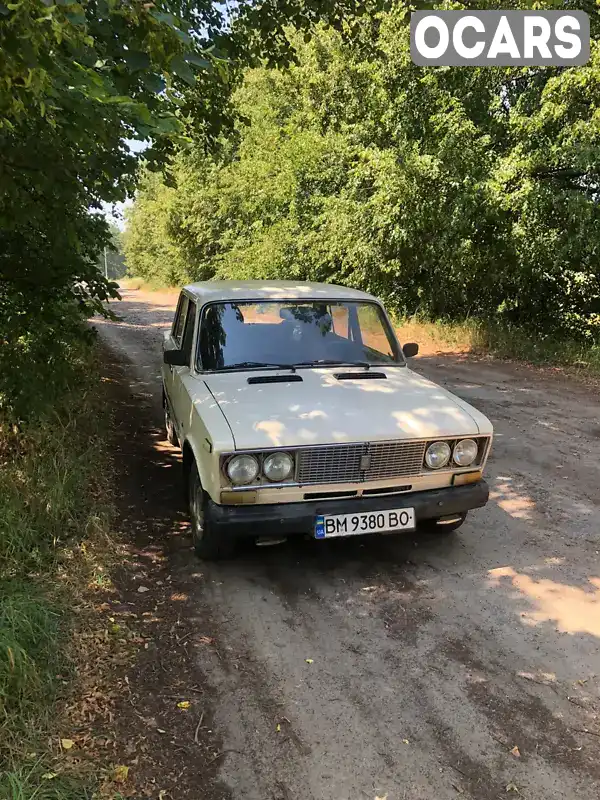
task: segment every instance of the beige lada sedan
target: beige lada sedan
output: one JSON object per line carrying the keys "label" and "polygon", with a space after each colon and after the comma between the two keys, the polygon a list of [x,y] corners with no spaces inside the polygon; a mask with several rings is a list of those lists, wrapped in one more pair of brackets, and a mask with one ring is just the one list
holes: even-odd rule
{"label": "beige lada sedan", "polygon": [[165,418],[168,439],[182,448],[185,484],[196,551],[203,558],[218,558],[230,553],[240,538],[249,536],[266,543],[299,534],[321,539],[368,534],[401,533],[425,524],[431,529],[448,532],[460,527],[469,511],[486,505],[489,490],[482,476],[494,433],[490,421],[474,407],[411,370],[406,360],[419,352],[417,344],[399,344],[382,302],[367,293],[331,284],[255,281],[236,282],[222,281],[191,284],[182,290],[171,330],[165,334],[163,376]]}

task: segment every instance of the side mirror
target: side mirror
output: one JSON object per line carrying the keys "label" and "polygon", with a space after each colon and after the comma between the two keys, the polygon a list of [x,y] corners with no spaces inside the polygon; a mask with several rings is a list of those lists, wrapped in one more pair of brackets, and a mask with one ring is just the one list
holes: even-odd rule
{"label": "side mirror", "polygon": [[413,357],[417,355],[419,351],[419,345],[416,343],[405,343],[402,348],[405,358],[409,358]]}
{"label": "side mirror", "polygon": [[186,354],[182,350],[174,349],[165,350],[163,355],[164,363],[173,366],[189,366],[189,360]]}

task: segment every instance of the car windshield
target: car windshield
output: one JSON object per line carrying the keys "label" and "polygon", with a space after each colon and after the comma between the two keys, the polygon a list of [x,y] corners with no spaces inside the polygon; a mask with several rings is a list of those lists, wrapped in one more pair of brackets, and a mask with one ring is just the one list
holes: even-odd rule
{"label": "car windshield", "polygon": [[202,318],[199,340],[199,369],[208,370],[271,368],[295,366],[359,364],[363,366],[405,363],[382,310],[377,304],[368,302],[278,301],[213,303],[206,308]]}

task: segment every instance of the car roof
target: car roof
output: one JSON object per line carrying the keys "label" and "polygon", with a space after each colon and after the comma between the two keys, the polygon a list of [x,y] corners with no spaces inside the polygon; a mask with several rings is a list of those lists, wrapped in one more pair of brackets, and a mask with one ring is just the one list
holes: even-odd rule
{"label": "car roof", "polygon": [[183,287],[186,293],[196,298],[202,303],[219,301],[264,300],[312,300],[316,299],[363,300],[377,300],[372,295],[359,290],[332,284],[306,282],[298,281],[268,281],[258,280],[236,281],[220,280],[194,283]]}

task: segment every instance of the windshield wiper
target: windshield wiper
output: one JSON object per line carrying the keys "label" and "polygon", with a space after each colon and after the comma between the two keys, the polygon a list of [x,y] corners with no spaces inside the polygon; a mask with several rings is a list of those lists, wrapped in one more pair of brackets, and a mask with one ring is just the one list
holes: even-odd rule
{"label": "windshield wiper", "polygon": [[373,365],[369,362],[361,361],[343,361],[332,359],[318,359],[313,361],[297,362],[293,365],[296,367],[311,366],[352,366],[361,367],[367,370]]}
{"label": "windshield wiper", "polygon": [[295,373],[296,364],[289,364],[273,363],[253,361],[247,361],[243,362],[239,362],[225,366],[216,371],[224,371],[237,369],[254,368],[267,368],[288,369]]}

